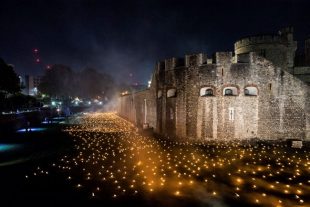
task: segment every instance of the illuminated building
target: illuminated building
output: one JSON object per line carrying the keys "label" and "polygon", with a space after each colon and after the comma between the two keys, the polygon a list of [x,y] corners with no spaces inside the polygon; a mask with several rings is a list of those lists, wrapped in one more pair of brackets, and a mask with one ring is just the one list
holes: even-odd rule
{"label": "illuminated building", "polygon": [[41,81],[41,77],[39,76],[35,76],[25,75],[25,77],[23,83],[24,87],[25,87],[22,92],[26,95],[29,95],[34,96],[38,94],[38,87]]}
{"label": "illuminated building", "polygon": [[243,38],[235,43],[234,55],[230,52],[217,52],[211,59],[204,53],[187,55],[183,58],[172,58],[157,63],[152,78],[151,86],[143,91],[124,95],[120,97],[118,110],[119,114],[139,127],[147,125],[153,128],[156,133],[171,137],[175,137],[181,140],[190,140],[194,141],[209,140],[251,139],[255,138],[276,140],[289,138],[310,139],[310,90],[309,86],[310,80],[310,62],[309,41],[305,41],[305,59],[303,66],[295,64],[297,43],[293,38],[293,28],[285,28],[273,35],[262,35]]}

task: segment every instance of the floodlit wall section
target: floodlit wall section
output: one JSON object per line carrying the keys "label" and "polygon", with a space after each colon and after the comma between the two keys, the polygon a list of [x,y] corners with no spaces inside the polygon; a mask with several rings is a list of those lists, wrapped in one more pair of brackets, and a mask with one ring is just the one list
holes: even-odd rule
{"label": "floodlit wall section", "polygon": [[[268,60],[255,53],[248,53],[248,63],[236,63],[230,52],[216,53],[212,61],[204,61],[208,60],[205,54],[190,55],[181,60],[173,58],[157,64],[153,75],[151,87],[147,90],[133,94],[120,97],[120,103],[119,114],[139,126],[143,125],[145,113],[145,98],[147,101],[147,122],[158,133],[166,136],[189,141],[208,140],[222,140],[255,138],[270,139],[279,139],[296,138],[309,139],[309,86],[304,82],[274,64]],[[205,95],[208,89],[212,90],[212,94]]]}

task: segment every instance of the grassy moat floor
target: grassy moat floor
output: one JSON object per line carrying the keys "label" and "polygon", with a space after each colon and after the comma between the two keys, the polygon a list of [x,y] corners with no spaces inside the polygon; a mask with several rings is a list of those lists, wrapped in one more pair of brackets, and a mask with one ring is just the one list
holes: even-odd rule
{"label": "grassy moat floor", "polygon": [[31,132],[13,135],[14,144],[8,136],[0,145],[0,206],[170,206],[210,206],[219,207],[242,206],[310,206],[310,173],[309,144],[300,149],[287,148],[286,143],[257,143],[253,144],[233,142],[227,143],[195,143],[177,142],[138,134],[132,124],[112,113],[93,113],[73,118],[68,126],[55,125],[38,132]]}

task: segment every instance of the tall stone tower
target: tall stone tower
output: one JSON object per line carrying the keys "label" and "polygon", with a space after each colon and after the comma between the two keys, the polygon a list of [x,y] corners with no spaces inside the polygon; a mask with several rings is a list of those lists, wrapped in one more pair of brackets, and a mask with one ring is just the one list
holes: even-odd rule
{"label": "tall stone tower", "polygon": [[297,48],[297,42],[293,38],[293,27],[287,27],[280,30],[278,34],[268,35],[260,35],[248,37],[242,39],[236,42],[234,46],[235,48],[235,53],[238,61],[238,56],[251,52],[255,52],[261,56],[262,56],[274,63],[275,65],[283,68],[290,72],[294,66],[295,52]]}

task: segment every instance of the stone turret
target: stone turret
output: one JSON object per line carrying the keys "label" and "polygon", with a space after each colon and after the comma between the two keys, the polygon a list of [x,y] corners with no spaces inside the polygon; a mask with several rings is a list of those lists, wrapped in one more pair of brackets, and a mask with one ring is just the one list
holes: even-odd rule
{"label": "stone turret", "polygon": [[294,67],[295,52],[297,48],[297,42],[293,38],[293,27],[288,27],[280,30],[278,34],[268,35],[262,35],[247,37],[235,42],[235,54],[240,57],[244,54],[251,52],[255,52],[259,55],[264,57],[272,62],[277,66],[279,66],[289,71]]}

